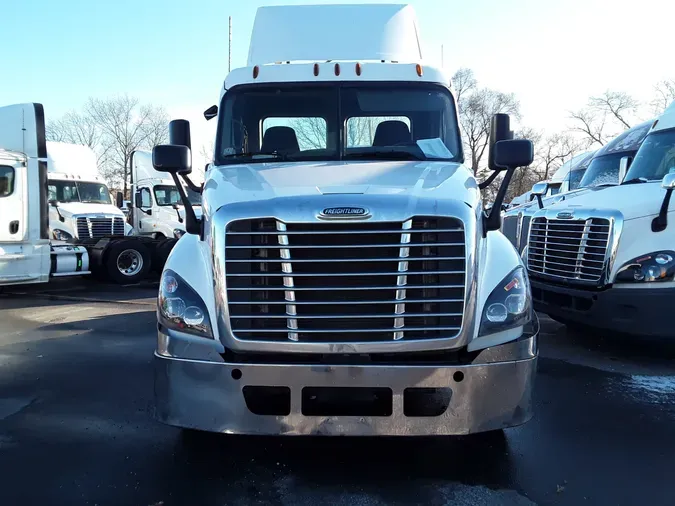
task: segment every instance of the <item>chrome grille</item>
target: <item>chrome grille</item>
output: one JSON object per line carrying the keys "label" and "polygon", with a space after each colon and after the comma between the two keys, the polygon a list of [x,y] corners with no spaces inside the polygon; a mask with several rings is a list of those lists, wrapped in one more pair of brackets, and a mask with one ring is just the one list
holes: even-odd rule
{"label": "chrome grille", "polygon": [[459,219],[440,217],[417,217],[403,222],[287,224],[274,219],[241,220],[228,224],[226,239],[226,279],[230,322],[233,333],[238,339],[318,342],[364,342],[448,338],[457,336],[462,326],[465,286],[465,250],[463,225]]}
{"label": "chrome grille", "polygon": [[599,281],[603,275],[610,232],[610,221],[603,218],[591,218],[584,220],[568,220],[548,219],[544,217],[539,217],[532,220],[528,248],[528,270],[533,273],[580,281],[595,282]]}
{"label": "chrome grille", "polygon": [[98,238],[110,236],[124,236],[124,220],[121,218],[100,218],[78,217],[76,222],[77,228],[77,235],[79,239],[88,238]]}

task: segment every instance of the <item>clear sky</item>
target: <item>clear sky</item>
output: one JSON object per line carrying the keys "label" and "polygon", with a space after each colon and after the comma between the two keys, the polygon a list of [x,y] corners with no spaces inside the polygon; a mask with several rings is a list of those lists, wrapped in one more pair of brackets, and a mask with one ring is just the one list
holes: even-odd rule
{"label": "clear sky", "polygon": [[[220,86],[227,72],[228,16],[233,16],[233,67],[245,65],[254,14],[259,5],[322,3],[344,3],[339,0],[247,0],[239,2],[227,0],[1,0],[2,40],[0,51],[4,79],[0,80],[0,103],[43,102],[48,119],[80,107],[89,96],[104,97],[124,92],[151,103],[164,106],[173,117],[187,117],[193,124],[193,142],[208,143],[210,130],[200,113],[217,100]],[[444,44],[444,64],[449,73],[463,66],[472,68],[481,84],[516,94],[522,103],[523,124],[552,131],[568,125],[567,111],[584,105],[589,96],[608,89],[626,91],[642,99],[648,99],[657,80],[675,77],[672,51],[674,40],[675,0],[626,1],[622,0],[431,0],[389,1],[383,3],[411,3],[417,12],[426,59],[440,63],[441,45]]]}

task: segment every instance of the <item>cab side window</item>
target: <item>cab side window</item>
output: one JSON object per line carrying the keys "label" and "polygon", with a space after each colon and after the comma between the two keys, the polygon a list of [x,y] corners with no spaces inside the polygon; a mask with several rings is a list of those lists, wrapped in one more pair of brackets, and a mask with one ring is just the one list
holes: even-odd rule
{"label": "cab side window", "polygon": [[0,166],[0,198],[9,196],[13,193],[14,189],[15,173],[14,168],[7,166]]}

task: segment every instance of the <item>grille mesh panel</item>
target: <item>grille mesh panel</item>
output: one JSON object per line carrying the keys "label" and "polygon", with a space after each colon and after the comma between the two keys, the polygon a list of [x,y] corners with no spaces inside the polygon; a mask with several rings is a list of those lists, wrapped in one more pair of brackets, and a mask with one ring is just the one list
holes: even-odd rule
{"label": "grille mesh panel", "polygon": [[547,275],[577,281],[596,282],[600,280],[604,272],[607,249],[609,240],[610,224],[609,220],[600,218],[590,218],[586,220],[563,220],[549,219],[541,217],[532,220],[528,248],[528,270],[533,273]]}
{"label": "grille mesh panel", "polygon": [[464,232],[461,221],[453,218],[417,217],[405,222],[287,224],[271,219],[242,220],[229,224],[226,237],[226,278],[231,327],[235,336],[240,339],[318,342],[358,342],[450,338],[458,334],[462,323],[465,283],[465,255]]}

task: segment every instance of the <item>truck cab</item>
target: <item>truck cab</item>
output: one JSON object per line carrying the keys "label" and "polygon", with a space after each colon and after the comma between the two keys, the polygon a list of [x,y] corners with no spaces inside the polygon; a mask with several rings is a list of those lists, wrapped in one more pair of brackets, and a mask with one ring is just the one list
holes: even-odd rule
{"label": "truck cab", "polygon": [[[474,173],[465,166],[456,107],[448,75],[423,61],[414,11],[408,6],[379,4],[262,7],[257,11],[247,66],[231,71],[222,84],[219,103],[204,113],[218,121],[214,160],[203,186],[201,219],[186,206],[186,234],[177,242],[163,269],[158,298],[158,341],[154,359],[156,418],[176,426],[225,433],[331,435],[443,435],[493,431],[525,423],[532,415],[532,390],[537,358],[537,319],[531,308],[528,278],[520,258],[499,229],[499,209],[514,169],[532,163],[532,142],[513,138],[505,114],[493,118],[489,167],[506,172],[492,212],[486,214]],[[153,148],[153,167],[177,178],[191,171],[189,123],[176,119],[170,126],[171,144]]]}
{"label": "truck cab", "polygon": [[[157,238],[180,238],[185,232],[185,211],[175,182],[164,173],[155,170],[152,164],[152,153],[145,151],[133,151],[131,156],[132,178],[132,193],[134,197],[134,207],[130,214],[130,221],[137,234]],[[198,217],[201,217],[201,194],[183,184],[183,190],[187,193],[191,206]]]}
{"label": "truck cab", "polygon": [[123,211],[114,205],[108,187],[98,174],[95,153],[87,146],[47,141],[47,196],[49,204],[49,227],[52,240],[69,241],[73,239],[88,239],[109,236],[124,236],[132,233],[132,227],[127,224]]}
{"label": "truck cab", "polygon": [[669,202],[675,183],[675,104],[669,107],[660,118],[650,123],[648,134],[634,155],[634,159],[620,185],[615,185],[600,192],[590,192],[572,200],[560,202],[541,210],[533,216],[528,245],[524,254],[532,282],[535,308],[563,323],[638,335],[675,337],[669,315],[675,295],[675,223],[675,210]]}

